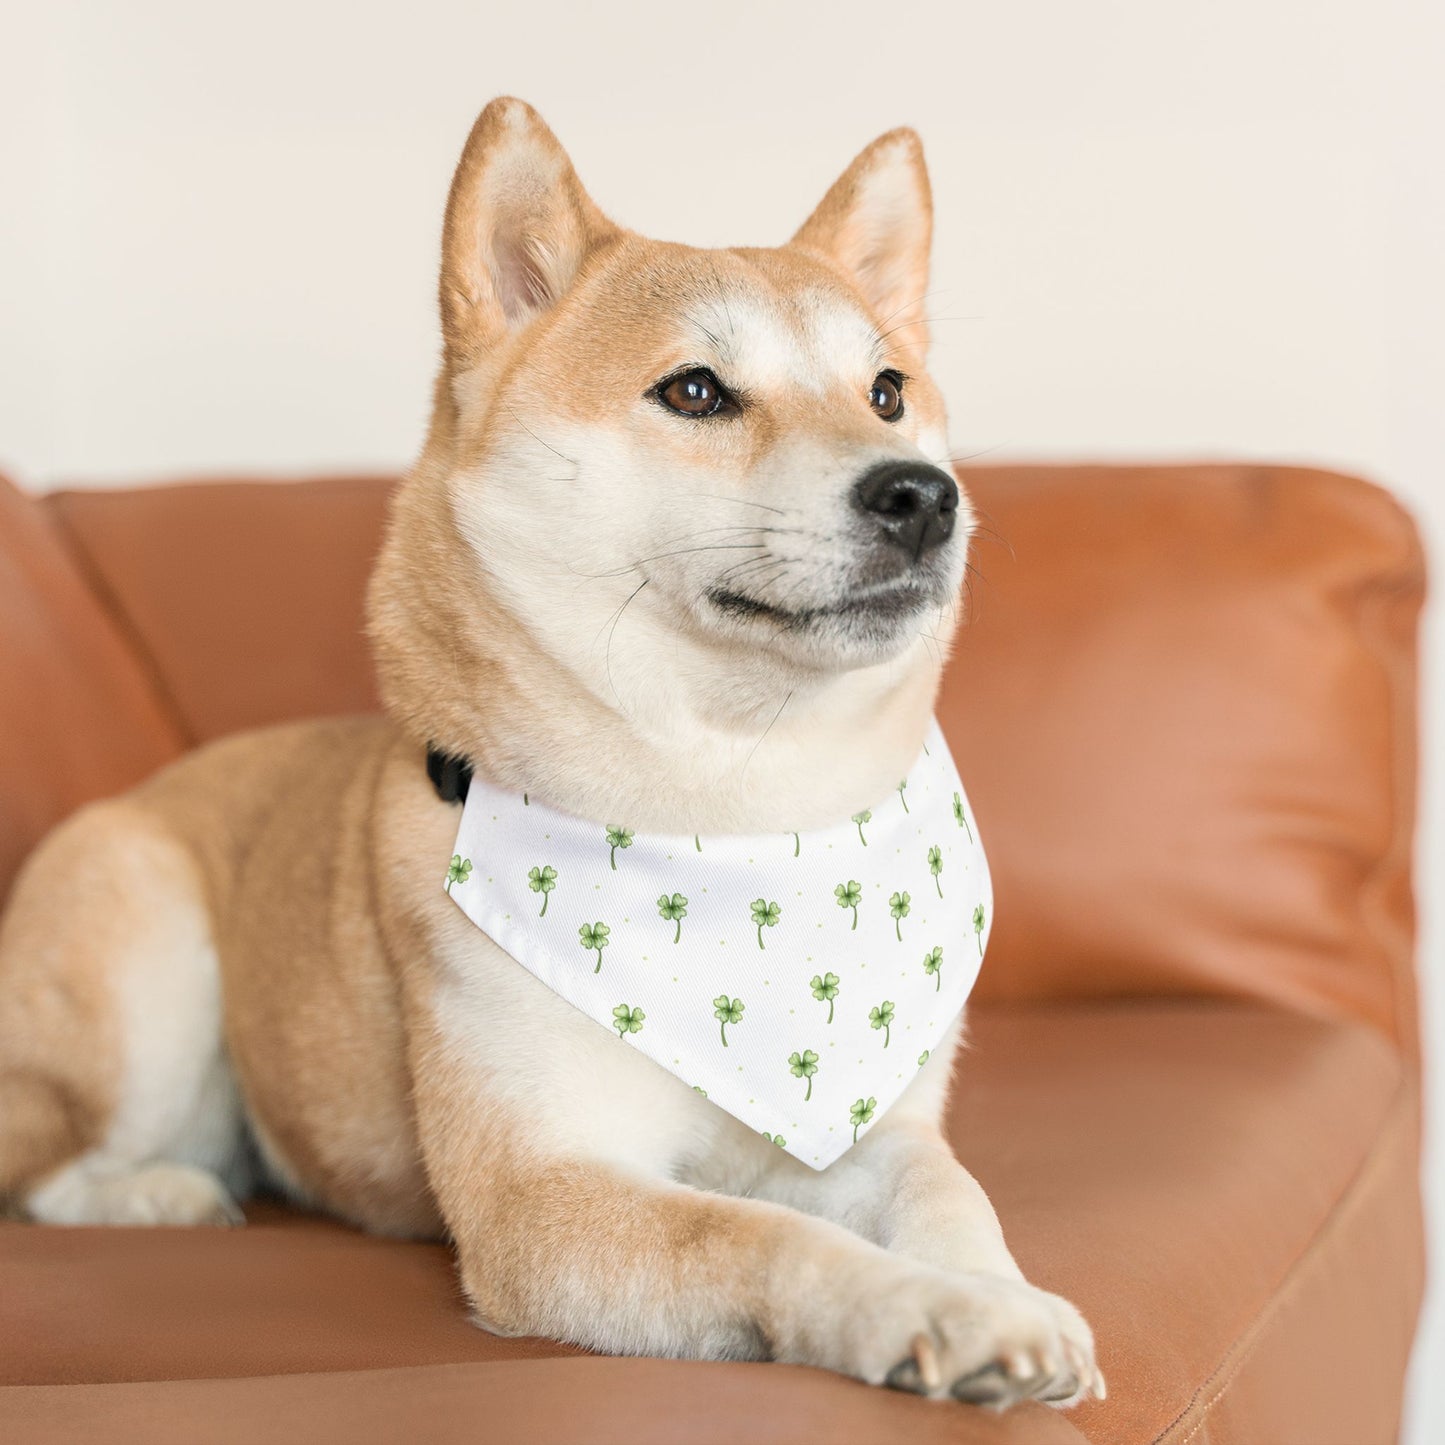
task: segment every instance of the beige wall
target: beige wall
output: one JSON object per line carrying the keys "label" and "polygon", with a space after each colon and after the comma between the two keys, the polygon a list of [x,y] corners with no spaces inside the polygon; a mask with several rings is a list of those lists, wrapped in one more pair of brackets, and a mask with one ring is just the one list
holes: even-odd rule
{"label": "beige wall", "polygon": [[[512,3],[146,3],[0,0],[0,462],[36,484],[149,477],[196,470],[401,465],[419,440],[434,350],[433,273],[441,198],[460,141],[480,101],[502,90],[525,95],[546,113],[605,209],[642,230],[703,242],[765,241],[785,236],[852,152],[875,132],[906,120],[924,133],[938,198],[937,369],[953,402],[955,451],[1007,456],[1252,455],[1320,460],[1391,480],[1423,515],[1437,549],[1445,530],[1441,136],[1442,6],[1434,0],[1073,0],[904,4]],[[1442,789],[1434,778],[1424,898],[1438,977]],[[1417,1409],[1416,1440],[1445,1439],[1445,1385]],[[1434,732],[1442,718],[1439,628],[1432,633]],[[1445,989],[1435,987],[1435,1054],[1445,1057]]]}

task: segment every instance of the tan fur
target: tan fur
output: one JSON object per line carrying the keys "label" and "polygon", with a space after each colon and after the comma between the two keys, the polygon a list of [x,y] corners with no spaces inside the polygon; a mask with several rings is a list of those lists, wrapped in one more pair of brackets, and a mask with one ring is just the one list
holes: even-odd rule
{"label": "tan fur", "polygon": [[[897,1106],[828,1171],[809,1171],[577,1013],[479,933],[440,889],[458,818],[426,782],[426,744],[464,755],[487,777],[578,813],[689,833],[822,826],[887,794],[918,752],[949,636],[967,529],[896,582],[870,580],[849,488],[872,462],[942,460],[944,407],[925,370],[929,191],[917,137],[896,130],[863,151],[786,248],[706,251],[645,240],[608,222],[587,197],[553,134],[519,101],[494,101],[469,136],[447,203],[440,290],[444,357],[427,444],[395,501],[368,606],[387,719],[296,725],[221,741],[181,761],[123,799],[83,810],[41,847],[20,880],[0,937],[0,1191],[52,1222],[230,1222],[256,1171],[290,1192],[378,1232],[452,1236],[477,1321],[500,1332],[544,1331],[602,1349],[802,1361],[909,1388],[999,1403],[1102,1392],[1088,1328],[1070,1305],[1023,1282],[982,1191],[949,1154],[939,1130],[952,1050],[940,1045]],[[651,389],[688,365],[709,365],[743,398],[738,413],[700,423],[665,412]],[[866,399],[883,368],[906,374],[904,415],[881,421]],[[744,576],[752,614],[720,603],[729,578]],[[920,600],[890,613],[868,602],[894,586]]]}

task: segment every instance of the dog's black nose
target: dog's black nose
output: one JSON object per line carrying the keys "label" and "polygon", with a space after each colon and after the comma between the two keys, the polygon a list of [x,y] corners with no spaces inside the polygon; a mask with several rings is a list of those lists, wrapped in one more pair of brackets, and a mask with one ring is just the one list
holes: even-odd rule
{"label": "dog's black nose", "polygon": [[953,532],[960,495],[954,478],[942,469],[920,462],[897,460],[879,463],[869,468],[854,485],[854,501],[858,509],[875,520],[886,538],[918,561],[924,552],[946,541]]}

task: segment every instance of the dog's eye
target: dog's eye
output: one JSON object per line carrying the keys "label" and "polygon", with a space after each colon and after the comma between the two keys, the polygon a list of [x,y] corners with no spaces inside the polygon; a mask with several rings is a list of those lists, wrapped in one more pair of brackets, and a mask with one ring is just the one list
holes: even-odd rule
{"label": "dog's eye", "polygon": [[725,394],[716,377],[706,369],[695,369],[671,378],[656,393],[661,402],[670,409],[684,415],[696,417],[712,415],[724,405]]}
{"label": "dog's eye", "polygon": [[884,371],[875,378],[869,396],[870,405],[876,414],[886,421],[894,421],[902,414],[903,408],[902,394],[903,378],[898,372]]}

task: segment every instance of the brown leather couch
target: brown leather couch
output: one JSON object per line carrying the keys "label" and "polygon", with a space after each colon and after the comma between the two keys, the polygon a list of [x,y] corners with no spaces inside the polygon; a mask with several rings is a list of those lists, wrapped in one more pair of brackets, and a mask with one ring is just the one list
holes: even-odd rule
{"label": "brown leather couch", "polygon": [[[241,1231],[58,1230],[0,1223],[0,1439],[7,1441],[745,1441],[1172,1442],[1176,1445],[1371,1445],[1393,1440],[1423,1275],[1418,1170],[1419,1091],[1410,876],[1415,778],[1414,633],[1423,590],[1421,550],[1408,517],[1376,487],[1324,472],[1266,467],[972,469],[965,474],[984,516],[964,630],[940,707],[991,849],[999,916],[956,1089],[951,1125],[959,1153],[986,1185],[1028,1274],[1077,1301],[1094,1324],[1111,1395],[1064,1416],[1033,1406],[1002,1415],[875,1390],[804,1368],[595,1358],[540,1340],[497,1340],[467,1325],[445,1248],[381,1241],[264,1203]],[[362,588],[388,489],[384,478],[278,483],[240,481],[29,499],[0,483],[0,893],[40,832],[84,800],[123,788],[202,739],[278,719],[374,707],[360,624]]]}

